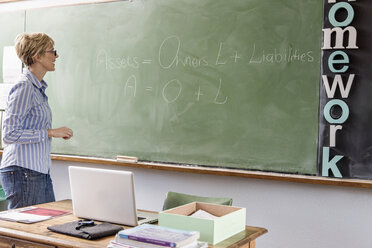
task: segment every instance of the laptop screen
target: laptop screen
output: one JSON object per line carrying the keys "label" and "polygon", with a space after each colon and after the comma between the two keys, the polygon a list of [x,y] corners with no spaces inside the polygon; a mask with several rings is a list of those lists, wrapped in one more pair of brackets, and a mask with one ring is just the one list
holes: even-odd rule
{"label": "laptop screen", "polygon": [[137,218],[135,198],[133,173],[128,171],[114,170],[83,167],[70,166],[69,170],[71,193],[73,209],[73,214],[78,217],[83,218],[109,222],[120,224],[133,226],[137,225]]}

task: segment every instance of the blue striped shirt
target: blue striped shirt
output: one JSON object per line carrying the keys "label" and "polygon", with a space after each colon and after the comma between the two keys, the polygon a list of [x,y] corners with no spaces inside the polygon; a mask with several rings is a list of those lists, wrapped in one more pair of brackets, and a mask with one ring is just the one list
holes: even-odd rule
{"label": "blue striped shirt", "polygon": [[48,98],[45,93],[47,85],[44,80],[40,81],[26,68],[18,81],[12,88],[9,94],[7,104],[4,115],[2,129],[2,138],[4,149],[1,164],[1,168],[14,165],[22,167],[46,174],[49,173],[51,162],[50,156],[51,146],[51,138],[47,138],[47,129],[51,129],[52,125],[52,114],[48,102]]}

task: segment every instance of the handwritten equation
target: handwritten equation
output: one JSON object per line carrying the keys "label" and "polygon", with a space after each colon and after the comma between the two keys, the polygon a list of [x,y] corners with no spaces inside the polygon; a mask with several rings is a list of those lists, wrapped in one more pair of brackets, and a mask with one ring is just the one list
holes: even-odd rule
{"label": "handwritten equation", "polygon": [[[236,50],[229,48],[224,42],[219,42],[214,56],[181,56],[182,46],[181,40],[177,35],[172,35],[165,38],[159,46],[157,58],[142,58],[138,56],[125,56],[115,57],[110,55],[106,50],[102,49],[97,53],[96,62],[97,68],[102,68],[108,71],[131,69],[137,70],[144,66],[155,64],[161,69],[166,70],[170,70],[179,67],[186,67],[196,69],[206,67],[219,67],[229,65],[235,65],[243,63],[243,65],[268,64],[272,64],[291,63],[295,62],[300,63],[311,63],[315,62],[313,51],[303,51],[290,47],[283,50],[275,48],[270,50],[259,50],[254,42],[251,46],[250,54],[243,54]],[[172,103],[178,100],[182,94],[184,89],[183,84],[179,79],[171,79],[162,87],[162,97],[165,102]],[[132,74],[128,78],[124,83],[124,96],[136,96],[137,92],[138,84],[136,76]],[[213,101],[212,102],[216,104],[224,104],[228,102],[228,97],[222,97],[222,80],[220,77]],[[204,95],[200,86],[195,89],[195,95],[197,102]],[[169,94],[167,89],[171,87],[177,89],[175,93]],[[150,86],[144,89],[150,93],[154,89]]]}
{"label": "handwritten equation", "polygon": [[[178,100],[181,95],[183,91],[183,85],[181,81],[177,79],[170,80],[162,87],[161,94],[164,101],[168,103],[172,103]],[[135,75],[131,75],[125,83],[124,88],[124,96],[131,96],[135,97],[137,93],[138,84],[137,83],[137,79]],[[222,79],[219,79],[219,85],[216,91],[215,96],[212,100],[213,103],[221,105],[227,103],[228,97],[221,96]],[[195,92],[196,101],[199,102],[202,96],[204,95],[200,85]],[[145,91],[149,92],[153,92],[153,88],[154,87],[150,86],[145,87]],[[175,90],[167,91],[171,88]]]}

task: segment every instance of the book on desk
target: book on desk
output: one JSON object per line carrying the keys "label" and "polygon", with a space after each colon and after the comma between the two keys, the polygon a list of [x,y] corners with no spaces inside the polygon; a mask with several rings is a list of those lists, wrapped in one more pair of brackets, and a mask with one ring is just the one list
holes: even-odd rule
{"label": "book on desk", "polygon": [[200,233],[196,231],[187,231],[154,225],[147,224],[143,224],[134,228],[122,230],[116,235],[115,240],[111,241],[109,247],[127,247],[148,248],[152,248],[156,247],[161,248],[171,247],[178,248],[188,248],[207,247],[207,243],[203,242],[199,242]]}

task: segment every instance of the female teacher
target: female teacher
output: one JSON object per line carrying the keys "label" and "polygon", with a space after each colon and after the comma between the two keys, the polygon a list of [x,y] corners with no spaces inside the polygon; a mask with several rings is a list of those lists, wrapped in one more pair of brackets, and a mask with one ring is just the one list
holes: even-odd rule
{"label": "female teacher", "polygon": [[9,94],[3,119],[2,134],[3,148],[4,146],[0,170],[1,183],[6,195],[9,209],[17,208],[26,206],[48,202],[55,201],[54,191],[50,175],[51,160],[50,156],[51,146],[51,137],[57,138],[70,139],[73,135],[72,130],[66,127],[61,127],[56,129],[52,129],[52,114],[48,102],[48,98],[45,92],[47,85],[43,78],[47,72],[55,70],[55,61],[59,57],[56,50],[54,50],[54,42],[49,36],[44,33],[22,33],[16,37],[15,44],[15,49],[18,56],[25,66],[23,73],[11,90]]}

